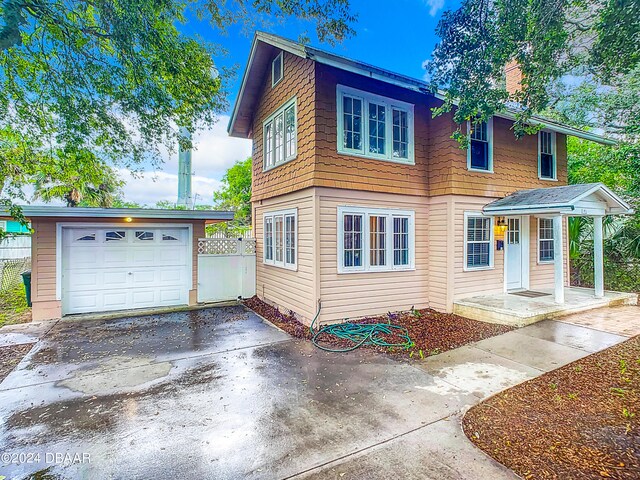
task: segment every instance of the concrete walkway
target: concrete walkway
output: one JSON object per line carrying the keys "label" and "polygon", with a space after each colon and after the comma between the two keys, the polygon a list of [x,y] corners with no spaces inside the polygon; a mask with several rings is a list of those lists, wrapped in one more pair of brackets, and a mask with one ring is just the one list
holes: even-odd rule
{"label": "concrete walkway", "polygon": [[[239,306],[127,319],[92,321],[63,321],[0,331],[0,342],[40,339],[28,355],[0,385],[0,453],[41,453],[41,462],[0,461],[0,475],[17,479],[43,472],[64,478],[181,478],[187,471],[192,478],[352,478],[515,479],[515,475],[472,446],[460,428],[460,416],[470,407],[491,394],[625,339],[620,336],[551,320],[420,361],[402,362],[364,350],[341,355],[318,351],[308,342],[294,340]],[[85,461],[57,462],[46,453],[78,454]]]}
{"label": "concrete walkway", "polygon": [[620,306],[616,307],[598,309],[572,315],[562,318],[563,322],[589,327],[598,330],[606,331],[628,337],[640,335],[640,306]]}

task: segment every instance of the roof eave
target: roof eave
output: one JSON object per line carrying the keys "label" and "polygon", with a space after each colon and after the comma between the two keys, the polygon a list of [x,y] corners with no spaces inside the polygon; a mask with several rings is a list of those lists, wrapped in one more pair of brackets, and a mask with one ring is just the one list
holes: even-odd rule
{"label": "roof eave", "polygon": [[[97,208],[75,207],[31,206],[22,206],[22,213],[27,218],[109,218],[118,219],[129,218],[190,220],[228,221],[234,219],[234,213],[230,211],[190,210],[175,210],[153,209],[131,208]],[[0,216],[10,216],[9,211],[0,212]]]}

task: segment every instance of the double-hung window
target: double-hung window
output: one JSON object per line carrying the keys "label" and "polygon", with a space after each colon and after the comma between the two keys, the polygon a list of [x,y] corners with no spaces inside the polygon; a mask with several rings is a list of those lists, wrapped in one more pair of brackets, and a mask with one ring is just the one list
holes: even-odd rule
{"label": "double-hung window", "polygon": [[465,212],[464,219],[465,223],[464,240],[464,252],[465,270],[486,269],[493,267],[493,248],[492,250],[493,237],[492,218],[481,215],[483,214],[472,212]]}
{"label": "double-hung window", "polygon": [[295,270],[297,266],[297,209],[286,210],[266,213],[264,214],[263,241],[264,249],[263,262],[267,264]]}
{"label": "double-hung window", "polygon": [[552,263],[554,260],[554,235],[553,218],[538,218],[538,257],[539,263]]}
{"label": "double-hung window", "polygon": [[544,130],[541,130],[538,135],[539,141],[539,151],[538,155],[539,169],[539,178],[547,180],[557,180],[556,151],[556,133]]}
{"label": "double-hung window", "polygon": [[407,211],[340,206],[338,210],[338,273],[377,271],[405,270],[415,268],[415,230],[414,221],[415,215],[413,211]]}
{"label": "double-hung window", "polygon": [[467,122],[469,141],[467,152],[467,166],[470,171],[493,172],[493,119],[491,118],[487,121]]}
{"label": "double-hung window", "polygon": [[296,98],[294,97],[282,106],[264,121],[263,128],[263,140],[264,170],[267,170],[295,158],[297,153],[297,115]]}
{"label": "double-hung window", "polygon": [[413,125],[414,105],[344,86],[338,85],[337,89],[338,133],[338,153],[361,156],[376,159],[410,164],[414,164],[414,140]]}

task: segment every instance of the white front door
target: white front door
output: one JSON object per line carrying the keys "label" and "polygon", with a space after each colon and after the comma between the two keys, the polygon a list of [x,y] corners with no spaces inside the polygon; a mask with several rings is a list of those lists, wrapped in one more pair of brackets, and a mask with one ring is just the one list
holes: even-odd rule
{"label": "white front door", "polygon": [[61,289],[63,314],[107,311],[187,304],[191,284],[189,247],[190,237],[188,228],[115,227],[63,227],[62,232],[62,282]]}
{"label": "white front door", "polygon": [[505,235],[506,289],[511,290],[523,288],[523,252],[522,217],[512,217],[507,219],[508,228]]}

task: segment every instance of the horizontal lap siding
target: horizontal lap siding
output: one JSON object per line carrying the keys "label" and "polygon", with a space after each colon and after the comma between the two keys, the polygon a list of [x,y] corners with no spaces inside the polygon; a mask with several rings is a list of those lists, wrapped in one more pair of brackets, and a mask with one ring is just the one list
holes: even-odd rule
{"label": "horizontal lap siding", "polygon": [[450,197],[438,197],[430,199],[429,212],[427,233],[429,249],[428,262],[428,282],[429,304],[432,308],[442,311],[447,311],[448,287],[449,283],[448,278],[452,257],[449,253],[450,249],[450,228],[449,221]]}
{"label": "horizontal lap siding", "polygon": [[[328,189],[318,189],[319,200],[320,250],[320,294],[322,301],[321,321],[329,322],[380,314],[392,311],[406,310],[413,306],[420,308],[428,306],[428,242],[427,233],[428,207],[426,199],[416,196],[379,194]],[[374,272],[337,274],[337,208],[344,205],[409,210],[415,211],[416,236],[415,241],[415,271]]]}
{"label": "horizontal lap siding", "polygon": [[452,199],[454,203],[454,256],[454,298],[457,299],[482,294],[500,293],[504,291],[504,251],[496,251],[496,240],[503,239],[503,236],[495,236],[491,247],[494,257],[494,268],[486,270],[464,271],[464,251],[465,247],[464,236],[464,211],[475,212],[481,211],[483,206],[492,200],[481,197],[461,197],[457,196]]}
{"label": "horizontal lap siding", "polygon": [[[304,191],[263,201],[261,205],[254,203],[255,213],[255,223],[254,227],[257,243],[256,255],[257,259],[256,284],[256,292],[259,297],[286,310],[291,310],[308,322],[315,316],[314,251],[314,234],[315,230],[313,188]],[[290,270],[279,267],[264,264],[263,215],[268,212],[293,208],[297,208],[298,222],[298,234],[297,271]]]}
{"label": "horizontal lap siding", "polygon": [[[530,289],[535,289],[554,288],[555,284],[555,277],[554,264],[538,264],[538,219],[532,216],[530,219]],[[569,286],[568,264],[569,266],[567,219],[564,217],[563,224],[564,267],[565,273],[564,284]]]}

